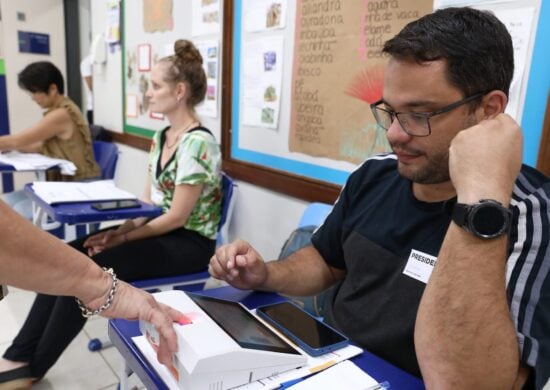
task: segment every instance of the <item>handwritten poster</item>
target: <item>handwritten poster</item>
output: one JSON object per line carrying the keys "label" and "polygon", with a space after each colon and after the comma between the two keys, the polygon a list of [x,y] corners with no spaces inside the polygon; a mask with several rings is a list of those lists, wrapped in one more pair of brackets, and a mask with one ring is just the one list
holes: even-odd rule
{"label": "handwritten poster", "polygon": [[387,59],[381,55],[381,49],[385,41],[391,38],[408,23],[432,11],[432,0],[351,1],[297,0],[296,23],[292,77],[291,110],[289,150],[314,156],[359,163],[372,154],[390,150],[383,130],[377,126],[370,112],[369,104],[381,98],[384,70]]}

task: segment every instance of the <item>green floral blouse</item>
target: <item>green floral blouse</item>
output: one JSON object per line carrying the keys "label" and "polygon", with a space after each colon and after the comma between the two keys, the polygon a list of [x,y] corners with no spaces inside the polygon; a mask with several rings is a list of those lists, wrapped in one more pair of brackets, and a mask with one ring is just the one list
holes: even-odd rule
{"label": "green floral blouse", "polygon": [[216,239],[218,225],[221,218],[221,201],[222,197],[221,182],[221,152],[219,146],[212,134],[202,128],[195,128],[184,134],[179,143],[177,150],[161,171],[160,164],[160,159],[165,133],[168,127],[157,133],[153,138],[149,160],[149,170],[151,177],[151,199],[155,205],[162,207],[165,213],[170,209],[176,185],[184,184],[195,185],[204,184],[203,190],[195,206],[184,227],[211,239]]}

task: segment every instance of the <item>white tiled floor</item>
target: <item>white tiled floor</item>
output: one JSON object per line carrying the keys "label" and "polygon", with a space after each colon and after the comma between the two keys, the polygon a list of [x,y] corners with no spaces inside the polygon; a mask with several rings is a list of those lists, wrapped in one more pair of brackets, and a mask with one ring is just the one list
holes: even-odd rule
{"label": "white tiled floor", "polygon": [[[59,390],[63,389],[86,390],[116,390],[119,382],[118,376],[122,363],[122,359],[115,348],[110,348],[97,352],[90,352],[87,347],[89,340],[93,338],[107,339],[107,320],[99,316],[88,321],[84,329],[70,345],[57,362],[42,380],[34,385],[32,389],[41,390]],[[34,293],[16,289],[10,287],[8,296],[0,302],[0,355],[6,350],[22,324],[34,299]]]}

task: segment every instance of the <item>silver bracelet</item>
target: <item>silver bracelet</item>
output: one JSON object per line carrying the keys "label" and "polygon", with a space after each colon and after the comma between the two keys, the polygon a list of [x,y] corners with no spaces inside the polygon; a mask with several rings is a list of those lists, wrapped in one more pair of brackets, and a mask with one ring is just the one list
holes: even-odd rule
{"label": "silver bracelet", "polygon": [[118,281],[117,277],[112,268],[106,269],[108,268],[103,267],[103,270],[109,274],[112,278],[112,285],[105,303],[95,310],[91,310],[84,305],[83,302],[76,298],[75,299],[79,307],[82,312],[83,317],[88,318],[92,316],[96,315],[108,309],[111,305],[113,301],[116,291],[117,291]]}

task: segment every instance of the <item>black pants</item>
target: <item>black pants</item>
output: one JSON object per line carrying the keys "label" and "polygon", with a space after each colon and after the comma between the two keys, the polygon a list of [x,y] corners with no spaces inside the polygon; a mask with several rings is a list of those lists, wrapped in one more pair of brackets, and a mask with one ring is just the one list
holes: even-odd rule
{"label": "black pants", "polygon": [[[215,240],[210,240],[194,232],[181,228],[161,236],[130,242],[104,251],[94,256],[93,260],[100,266],[112,268],[121,280],[130,281],[179,275],[202,271],[206,269],[210,258],[215,252]],[[33,376],[39,378],[44,376],[83,327],[86,321],[82,315],[73,297],[62,297],[38,294],[22,328],[3,356],[7,359],[20,362],[28,362]],[[81,252],[86,253],[82,245],[86,238],[81,238],[68,244]]]}

